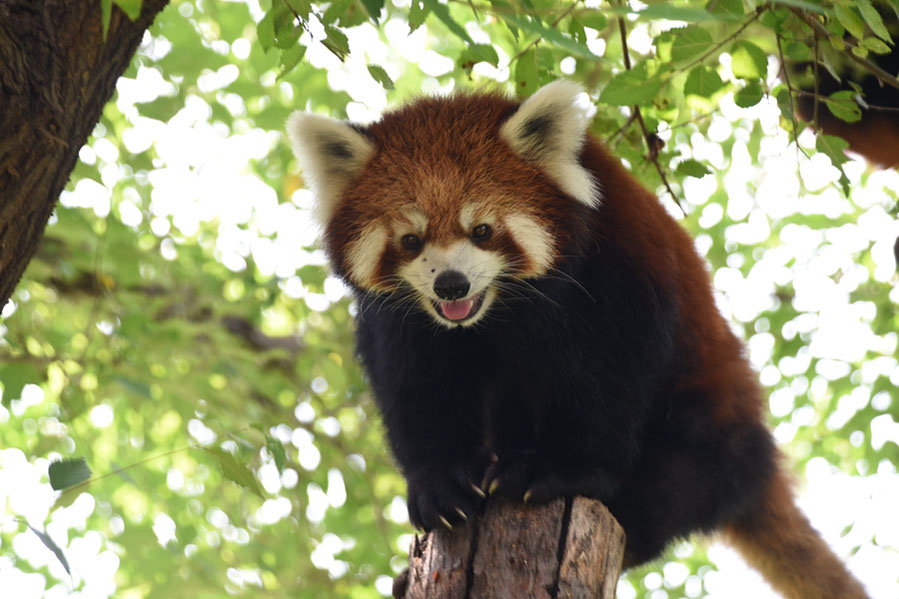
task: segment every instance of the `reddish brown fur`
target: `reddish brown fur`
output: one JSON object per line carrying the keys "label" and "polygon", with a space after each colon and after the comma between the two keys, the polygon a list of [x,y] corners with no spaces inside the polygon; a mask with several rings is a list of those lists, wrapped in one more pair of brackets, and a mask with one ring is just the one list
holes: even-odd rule
{"label": "reddish brown fur", "polygon": [[762,573],[772,586],[784,595],[785,599],[853,599],[867,596],[862,586],[849,574],[844,565],[830,550],[802,513],[794,505],[792,492],[786,476],[780,475],[772,480],[762,503],[745,518],[726,527],[725,532],[727,540],[742,553],[745,559]]}
{"label": "reddish brown fur", "polygon": [[[485,203],[499,217],[505,214],[525,214],[549,228],[560,248],[565,245],[572,230],[583,226],[570,221],[569,201],[536,166],[522,159],[498,139],[498,127],[517,107],[516,103],[500,96],[486,95],[459,95],[454,103],[442,99],[424,99],[384,116],[382,120],[364,129],[364,133],[373,140],[377,150],[352,188],[347,191],[324,236],[325,246],[340,271],[347,272],[345,249],[361,234],[362,228],[376,222],[388,224],[398,221],[403,207],[415,201],[430,218],[427,237],[423,241],[443,245],[468,236],[459,223],[459,211],[464,202]],[[394,274],[397,267],[409,258],[391,234],[392,245],[386,254],[379,273],[383,278]],[[524,259],[514,240],[500,229],[485,249],[493,248],[516,260]],[[504,165],[501,171],[496,170],[496,164]],[[465,132],[462,142],[459,132]]]}

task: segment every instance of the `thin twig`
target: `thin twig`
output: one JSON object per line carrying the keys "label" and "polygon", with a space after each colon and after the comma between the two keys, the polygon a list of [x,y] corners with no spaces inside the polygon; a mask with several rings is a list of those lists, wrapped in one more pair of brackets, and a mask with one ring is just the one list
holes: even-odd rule
{"label": "thin twig", "polygon": [[[851,52],[842,51],[842,54],[860,65],[875,76],[881,83],[885,83],[895,88],[899,89],[899,79],[867,59],[862,58]],[[808,16],[805,12],[798,8],[794,7],[788,7],[792,12],[813,29],[816,35],[826,39],[830,37],[829,32],[816,20]],[[857,44],[848,39],[842,41],[851,48],[857,47]]]}
{"label": "thin twig", "polygon": [[733,33],[706,52],[701,56],[682,68],[678,69],[678,72],[684,72],[701,63],[707,58],[718,51],[727,44],[738,36],[748,27],[760,17],[767,7],[759,7],[753,15],[748,19],[736,30]]}
{"label": "thin twig", "polygon": [[[865,111],[869,110],[877,112],[899,112],[899,107],[869,104],[865,103],[864,106]],[[816,100],[824,100],[825,102],[829,99],[826,96],[820,95],[810,91],[800,90],[795,90],[796,95],[812,97]]]}
{"label": "thin twig", "polygon": [[790,111],[790,119],[792,126],[793,140],[796,146],[797,156],[797,163],[798,165],[800,152],[804,153],[798,141],[798,131],[799,125],[796,117],[796,113],[793,96],[795,92],[790,80],[783,53],[781,36],[776,33],[775,36],[781,65],[781,69],[788,92]]}
{"label": "thin twig", "polygon": [[636,117],[636,113],[632,113],[625,123],[614,132],[604,141],[607,146],[612,146],[618,136],[622,134],[632,124]]}
{"label": "thin twig", "polygon": [[[666,189],[682,213],[686,216],[686,212],[681,204],[679,199],[672,189],[662,168],[658,161],[658,153],[654,146],[653,140],[653,136],[647,129],[638,105],[633,105],[634,114],[642,130],[647,147],[647,159],[651,161],[655,167]],[[623,57],[626,69],[631,71],[631,63],[626,39],[627,33],[625,22],[623,17],[619,17],[619,31],[621,39]]]}
{"label": "thin twig", "polygon": [[819,113],[819,40],[818,36],[814,36],[814,44],[815,58],[813,67],[814,71],[814,93],[813,116],[813,125],[815,132],[819,131],[818,117]]}

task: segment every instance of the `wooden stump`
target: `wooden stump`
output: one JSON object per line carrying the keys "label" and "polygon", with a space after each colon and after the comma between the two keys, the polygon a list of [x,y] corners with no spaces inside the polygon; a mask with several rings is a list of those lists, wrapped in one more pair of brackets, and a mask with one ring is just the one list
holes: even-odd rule
{"label": "wooden stump", "polygon": [[623,531],[605,507],[598,501],[578,497],[573,499],[559,499],[546,505],[533,506],[495,501],[489,503],[483,516],[451,531],[435,530],[420,538],[416,536],[410,549],[409,570],[397,578],[393,595],[407,599],[614,599],[622,562],[625,540]]}

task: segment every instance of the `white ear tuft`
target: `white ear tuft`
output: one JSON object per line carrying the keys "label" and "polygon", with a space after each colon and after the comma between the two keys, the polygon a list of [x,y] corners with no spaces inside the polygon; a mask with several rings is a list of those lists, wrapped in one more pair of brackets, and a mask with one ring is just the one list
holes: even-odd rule
{"label": "white ear tuft", "polygon": [[315,216],[321,226],[326,225],[336,209],[339,198],[346,185],[360,173],[365,164],[374,152],[374,146],[365,136],[347,123],[313,114],[296,111],[290,117],[287,124],[287,131],[293,150],[299,161],[306,181],[316,197]]}
{"label": "white ear tuft", "polygon": [[542,87],[520,105],[519,109],[501,126],[500,135],[513,149],[525,159],[539,164],[561,189],[579,201],[590,207],[597,206],[601,198],[597,183],[589,172],[580,165],[579,156],[590,120],[584,109],[576,104],[577,97],[585,91],[579,84],[565,80],[558,80]]}

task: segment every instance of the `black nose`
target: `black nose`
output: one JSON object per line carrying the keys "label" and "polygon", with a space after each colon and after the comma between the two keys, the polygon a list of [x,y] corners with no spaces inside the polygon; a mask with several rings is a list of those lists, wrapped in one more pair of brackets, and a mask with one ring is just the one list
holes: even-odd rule
{"label": "black nose", "polygon": [[453,270],[449,270],[441,273],[435,280],[433,286],[434,291],[438,297],[444,300],[455,300],[464,297],[468,292],[470,288],[470,284],[467,278],[463,273]]}

